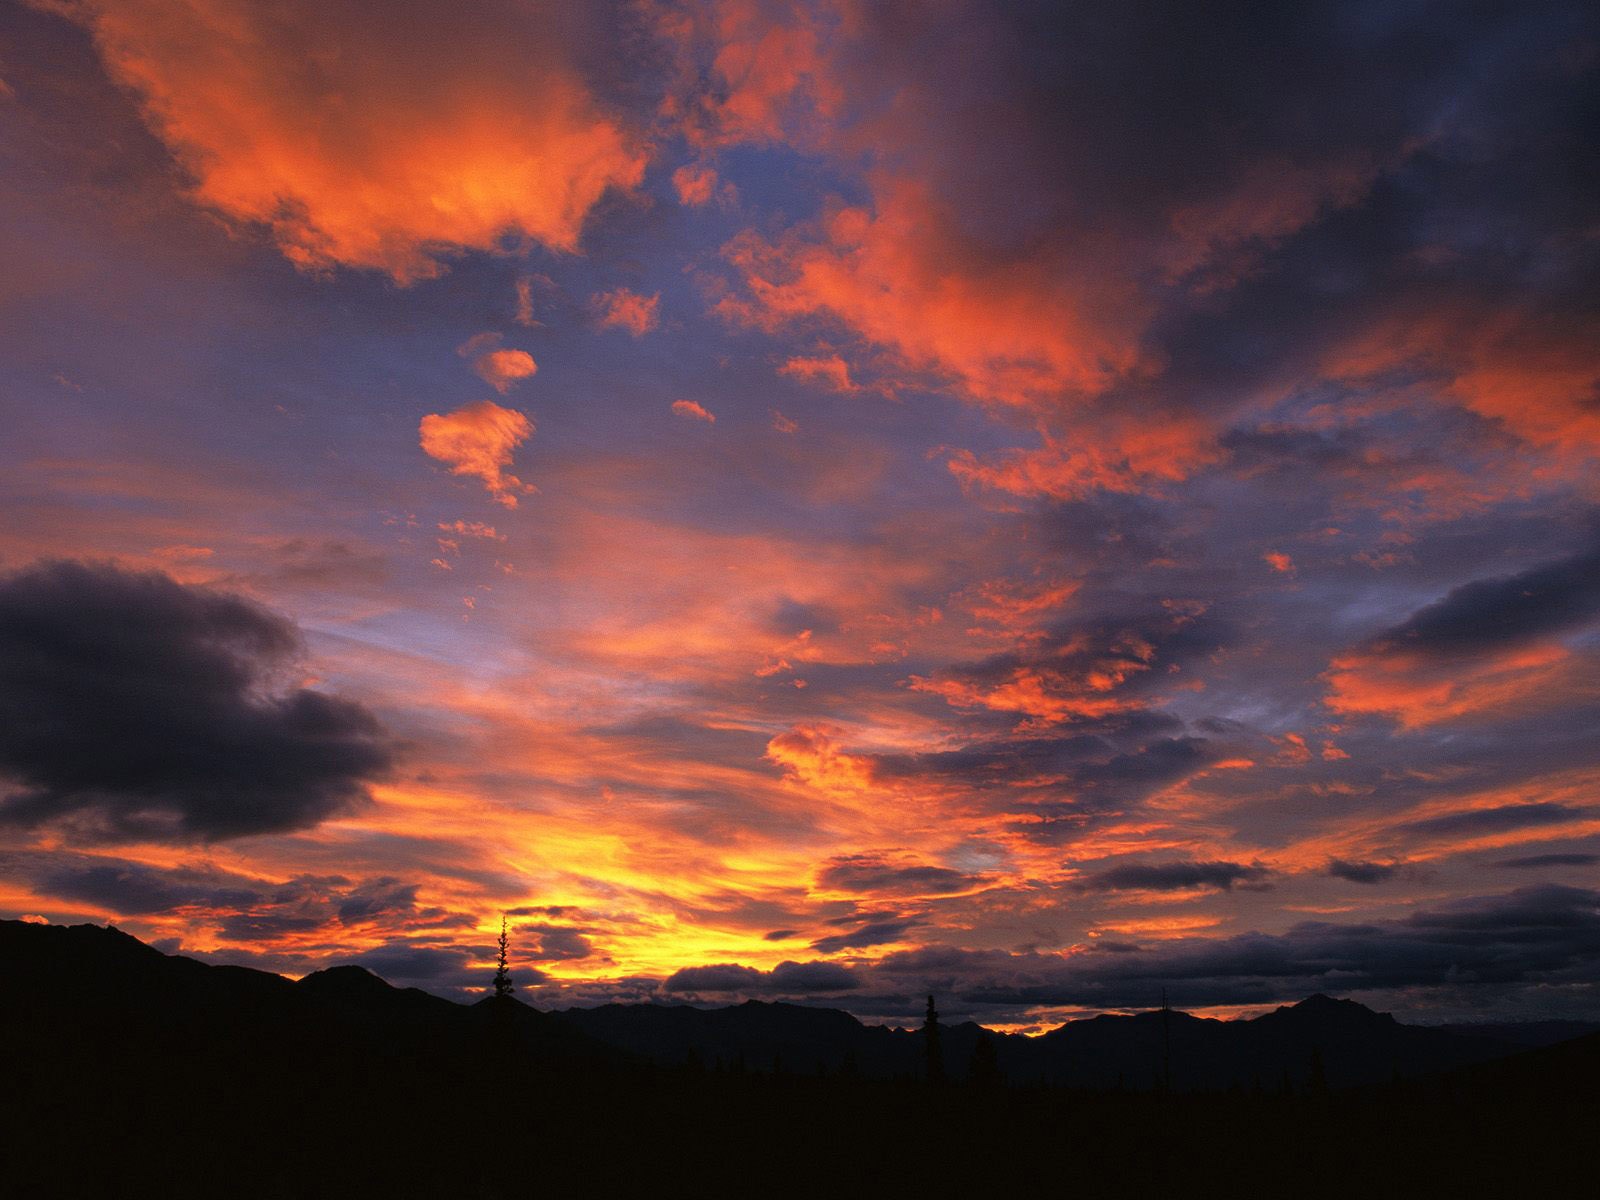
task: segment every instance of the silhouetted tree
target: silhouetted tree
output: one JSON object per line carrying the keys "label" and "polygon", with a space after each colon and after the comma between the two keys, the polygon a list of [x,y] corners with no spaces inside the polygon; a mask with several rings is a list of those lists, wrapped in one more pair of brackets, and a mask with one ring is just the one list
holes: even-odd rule
{"label": "silhouetted tree", "polygon": [[497,999],[511,997],[516,989],[511,977],[508,965],[508,936],[506,918],[502,916],[502,927],[498,941],[498,965],[493,984],[493,994]]}
{"label": "silhouetted tree", "polygon": [[923,1031],[925,1045],[926,1065],[926,1075],[928,1082],[937,1084],[943,1081],[944,1073],[940,1030],[934,998],[930,993],[928,999]]}
{"label": "silhouetted tree", "polygon": [[973,1086],[985,1089],[997,1088],[1002,1082],[994,1040],[986,1033],[982,1033],[973,1048],[968,1071],[968,1079]]}

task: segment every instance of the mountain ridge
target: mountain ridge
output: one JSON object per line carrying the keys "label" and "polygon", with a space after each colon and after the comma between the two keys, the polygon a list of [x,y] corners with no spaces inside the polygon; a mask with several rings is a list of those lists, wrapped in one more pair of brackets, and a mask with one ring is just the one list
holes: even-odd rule
{"label": "mountain ridge", "polygon": [[[491,1021],[508,1030],[528,1052],[548,1061],[635,1061],[718,1070],[915,1077],[926,1068],[920,1032],[864,1023],[844,1010],[759,999],[722,1007],[651,1003],[541,1011],[515,999],[461,1004],[415,988],[397,988],[363,966],[348,963],[314,972],[296,981],[252,968],[208,964],[163,952],[112,926],[53,926],[0,920],[0,970],[8,1019],[50,1021],[85,998],[72,982],[93,979],[116,996],[114,1024],[221,1037],[231,1029],[278,1041],[300,1037],[375,1046],[424,1041],[438,1054],[466,1051]],[[980,1042],[990,1042],[1000,1074],[1011,1081],[1089,1089],[1193,1091],[1303,1087],[1325,1078],[1330,1087],[1349,1087],[1476,1065],[1549,1041],[1530,1034],[1495,1037],[1463,1027],[1410,1026],[1356,1002],[1320,994],[1251,1018],[1223,1020],[1167,1009],[1072,1020],[1036,1037],[992,1031],[969,1021],[940,1027],[946,1073],[959,1080],[968,1075]],[[1561,1032],[1586,1033],[1583,1023],[1568,1023]]]}

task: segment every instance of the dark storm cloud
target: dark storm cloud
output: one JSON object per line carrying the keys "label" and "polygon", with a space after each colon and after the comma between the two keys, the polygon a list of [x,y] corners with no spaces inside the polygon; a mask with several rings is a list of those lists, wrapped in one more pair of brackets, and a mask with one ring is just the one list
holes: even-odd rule
{"label": "dark storm cloud", "polygon": [[676,992],[713,993],[761,990],[767,978],[767,974],[754,968],[736,964],[711,964],[680,969],[669,976],[662,986],[665,991]]}
{"label": "dark storm cloud", "polygon": [[849,990],[859,986],[859,981],[854,973],[842,965],[823,961],[799,962],[790,961],[778,964],[770,974],[771,990],[782,993],[821,992]]}
{"label": "dark storm cloud", "polygon": [[305,828],[366,802],[368,782],[389,769],[392,749],[378,720],[358,703],[290,685],[280,676],[300,646],[293,624],[242,597],[180,584],[160,573],[134,573],[110,566],[52,561],[0,579],[0,768],[17,786],[0,804],[0,821],[29,828],[62,821],[89,838],[215,840]]}
{"label": "dark storm cloud", "polygon": [[785,961],[768,972],[736,964],[717,964],[679,969],[662,984],[663,991],[683,993],[740,993],[789,994],[830,993],[851,990],[860,986],[860,980],[854,972],[839,964],[821,961],[803,962]]}
{"label": "dark storm cloud", "polygon": [[1537,802],[1471,810],[1407,823],[1398,826],[1396,831],[1427,836],[1489,834],[1505,831],[1578,821],[1592,816],[1595,810],[1589,807],[1577,808],[1551,802]]}
{"label": "dark storm cloud", "polygon": [[817,874],[817,882],[825,888],[858,893],[917,893],[948,894],[967,890],[980,884],[983,878],[947,868],[924,865],[907,866],[897,865],[871,855],[854,855],[834,860]]}
{"label": "dark storm cloud", "polygon": [[1155,713],[1133,711],[1098,722],[1098,732],[978,741],[961,748],[917,755],[887,755],[872,759],[885,778],[912,781],[920,779],[984,790],[999,810],[1021,817],[1016,830],[1028,839],[1047,841],[1068,835],[1106,814],[1129,809],[1159,790],[1193,775],[1218,756],[1217,742],[1193,736],[1159,736],[1181,727],[1181,721]]}
{"label": "dark storm cloud", "polygon": [[[569,927],[544,925],[518,925],[516,929],[515,943],[519,957],[542,962],[579,960],[590,957],[595,951],[581,930]],[[527,937],[533,935],[531,942]]]}
{"label": "dark storm cloud", "polygon": [[1225,861],[1176,861],[1164,863],[1129,864],[1093,874],[1079,884],[1086,890],[1104,891],[1117,890],[1181,890],[1199,887],[1229,890],[1236,886],[1262,887],[1270,873],[1266,868]]}
{"label": "dark storm cloud", "polygon": [[421,945],[399,942],[364,951],[343,960],[364,967],[387,980],[421,981],[432,982],[464,974],[471,961],[471,954],[461,948]]}
{"label": "dark storm cloud", "polygon": [[364,883],[339,904],[337,912],[340,922],[351,923],[375,918],[398,912],[406,912],[415,909],[419,885],[402,883],[399,879],[385,877]]}
{"label": "dark storm cloud", "polygon": [[1070,784],[1084,797],[1097,797],[1106,803],[1120,803],[1133,798],[1140,798],[1152,791],[1190,775],[1204,765],[1212,756],[1206,740],[1193,737],[1159,739],[1131,753],[1119,754],[1103,762],[1086,764],[1073,773]]}
{"label": "dark storm cloud", "polygon": [[43,871],[34,878],[33,885],[42,895],[89,904],[118,914],[133,915],[167,912],[181,907],[238,908],[260,903],[263,894],[260,882],[212,871],[164,870],[136,863],[117,861],[96,862],[82,861]]}
{"label": "dark storm cloud", "polygon": [[880,921],[866,924],[851,932],[817,939],[811,943],[812,948],[820,953],[834,953],[840,950],[864,948],[900,940],[915,922],[906,921]]}
{"label": "dark storm cloud", "polygon": [[[1065,702],[1070,720],[1091,726],[1105,722],[1099,703],[1112,697],[1135,700],[1166,685],[1162,673],[1213,654],[1235,638],[1238,632],[1220,617],[1203,610],[1189,610],[1185,606],[1157,607],[1151,598],[1108,593],[1102,600],[1116,611],[1059,621],[1034,645],[974,662],[952,665],[937,677],[985,691],[1010,682],[1023,670],[1040,680],[1044,693]],[[1073,700],[1083,702],[1083,711],[1073,711]],[[1139,605],[1143,610],[1124,611]]]}
{"label": "dark storm cloud", "polygon": [[[160,867],[101,855],[26,850],[0,856],[0,871],[25,883],[44,906],[62,902],[85,905],[120,919],[181,913],[198,927],[209,927],[228,952],[250,961],[287,935],[312,935],[324,945],[335,945],[357,924],[389,934],[436,935],[442,930],[472,927],[470,916],[416,904],[420,886],[385,876],[356,881],[342,876],[297,876],[280,882],[203,866]],[[291,956],[269,969],[310,970],[326,964],[314,955]],[[578,957],[576,941],[557,938],[557,947],[566,957]]]}
{"label": "dark storm cloud", "polygon": [[1536,869],[1548,867],[1586,866],[1600,864],[1600,855],[1584,853],[1549,853],[1501,860],[1495,863],[1496,867],[1507,869]]}
{"label": "dark storm cloud", "polygon": [[1326,871],[1329,876],[1356,883],[1367,884],[1378,884],[1398,877],[1404,869],[1404,863],[1383,863],[1367,861],[1348,861],[1335,858],[1328,863]]}
{"label": "dark storm cloud", "polygon": [[1379,639],[1385,648],[1443,655],[1477,653],[1575,628],[1600,618],[1600,547],[1514,575],[1476,581],[1453,590],[1441,600],[1422,609]]}
{"label": "dark storm cloud", "polygon": [[937,982],[971,1004],[1006,1007],[1042,1004],[1146,1008],[1169,988],[1174,1002],[1185,1005],[1264,1003],[1301,998],[1316,991],[1351,992],[1455,986],[1498,988],[1533,983],[1591,986],[1600,981],[1600,891],[1546,885],[1419,910],[1399,920],[1359,924],[1306,922],[1278,935],[1252,933],[1221,939],[1190,939],[1140,951],[1072,958],[1065,964],[1051,956],[951,950],[888,956],[877,968],[896,993]]}
{"label": "dark storm cloud", "polygon": [[217,927],[221,937],[230,942],[273,942],[288,934],[307,933],[321,928],[325,923],[321,915],[296,915],[291,912],[267,912],[230,914],[222,917]]}

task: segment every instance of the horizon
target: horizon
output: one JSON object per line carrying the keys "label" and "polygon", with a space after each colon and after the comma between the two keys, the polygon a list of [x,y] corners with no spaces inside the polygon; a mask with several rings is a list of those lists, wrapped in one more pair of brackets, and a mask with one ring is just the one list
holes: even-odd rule
{"label": "horizon", "polygon": [[1600,13],[1572,0],[1452,5],[1088,6],[955,0],[933,12],[864,0],[606,0],[564,5],[417,3],[378,22],[358,4],[0,0],[0,860],[0,918],[114,924],[163,951],[297,976],[352,961],[393,983],[459,999],[487,986],[507,921],[517,994],[538,1007],[781,999],[914,1024],[931,992],[951,1018],[1011,1030],[1138,1008],[1164,993],[1189,1013],[1260,1012],[1323,991],[1418,1024],[1600,1018],[1600,190],[1592,144]]}
{"label": "horizon", "polygon": [[[1254,1006],[1191,1008],[1163,1005],[1079,1011],[1049,1025],[945,1020],[942,1012],[940,1025],[976,1025],[986,1031],[1011,1036],[1038,1037],[1071,1023],[1103,1017],[1133,1017],[1170,1012],[1199,1019],[1225,1022],[1248,1021],[1279,1012],[1302,1008],[1318,1001],[1354,1005],[1374,1015],[1400,1019],[1386,1010],[1378,1009],[1347,996],[1317,992],[1292,1001]],[[709,1011],[748,1006],[809,1008],[843,1013],[864,1026],[879,1026],[899,1032],[916,1032],[918,1023],[894,1024],[890,1018],[866,1020],[837,1003],[804,999],[763,999],[755,997],[719,1002],[699,998],[689,999],[666,994],[627,1000],[602,1000],[540,1010],[558,1013],[610,1006],[684,1008]],[[395,990],[414,990],[465,1007],[497,999],[493,981],[479,989],[442,991],[392,981],[357,960],[334,962],[302,975],[285,974],[256,967],[246,967],[296,983],[331,972],[356,970]],[[1400,1021],[1415,1028],[1491,1028],[1519,1022],[1485,1021]],[[1576,1018],[1537,1019],[1520,1024],[1574,1024],[1600,1030],[1600,1013],[1588,1019]],[[241,965],[173,951],[164,951],[141,940],[140,944],[167,957],[184,957],[207,966]],[[54,926],[63,929],[96,929],[134,937],[115,925],[87,923],[75,926]],[[537,1008],[513,992],[508,998],[529,1008]],[[14,923],[37,926],[49,923],[25,919]]]}

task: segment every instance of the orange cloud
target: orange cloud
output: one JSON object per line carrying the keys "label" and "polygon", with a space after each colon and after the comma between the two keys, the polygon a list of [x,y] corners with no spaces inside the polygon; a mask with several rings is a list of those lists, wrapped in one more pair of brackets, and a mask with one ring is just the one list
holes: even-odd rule
{"label": "orange cloud", "polygon": [[1377,177],[1380,167],[1368,155],[1359,155],[1329,163],[1301,164],[1280,160],[1260,162],[1248,169],[1219,194],[1175,209],[1169,218],[1173,241],[1165,250],[1167,279],[1174,282],[1187,279],[1197,290],[1208,291],[1234,284],[1255,265],[1257,254],[1313,223],[1325,211],[1349,206],[1362,198]]}
{"label": "orange cloud", "polygon": [[475,360],[473,369],[503,395],[513,382],[533,375],[538,370],[532,356],[522,350],[502,349],[489,352]]}
{"label": "orange cloud", "polygon": [[1091,416],[1078,413],[1061,420],[1065,435],[1042,427],[1039,447],[1011,450],[983,458],[963,449],[952,453],[946,466],[964,486],[986,488],[1024,497],[1076,499],[1094,488],[1127,494],[1147,490],[1153,485],[1178,482],[1222,457],[1214,428],[1204,419],[1168,411],[1156,417],[1134,414]]}
{"label": "orange cloud", "polygon": [[624,329],[637,338],[657,328],[659,323],[658,311],[659,293],[646,297],[623,287],[610,292],[596,295],[592,300],[601,310],[600,322],[603,327],[612,327]]}
{"label": "orange cloud", "polygon": [[714,414],[695,401],[684,399],[672,401],[671,409],[677,415],[709,423],[715,423],[716,419]]}
{"label": "orange cloud", "polygon": [[771,412],[773,428],[779,432],[788,435],[798,432],[799,424],[774,408]]}
{"label": "orange cloud", "polygon": [[458,520],[452,523],[439,523],[438,528],[442,531],[455,533],[461,536],[500,541],[506,540],[505,535],[498,533],[494,527],[480,522],[470,522]]}
{"label": "orange cloud", "polygon": [[997,633],[1007,636],[1020,635],[1031,641],[1044,634],[1040,624],[1056,614],[1080,590],[1081,582],[1076,580],[1024,581],[999,579],[982,582],[975,587],[965,603],[980,626],[990,626]]}
{"label": "orange cloud", "polygon": [[[1545,314],[1430,304],[1388,315],[1328,356],[1322,369],[1331,378],[1372,387],[1400,372],[1422,372],[1434,386],[1436,396],[1498,423],[1521,440],[1553,453],[1535,471],[1540,476],[1590,476],[1600,449],[1600,410],[1594,399],[1600,388],[1600,323],[1582,313]],[[1525,463],[1515,466],[1519,478],[1527,473]]]}
{"label": "orange cloud", "polygon": [[450,466],[452,474],[477,477],[498,502],[510,508],[517,507],[518,495],[537,490],[504,470],[511,463],[514,450],[532,435],[535,426],[526,415],[488,401],[480,401],[445,415],[429,414],[422,419],[419,430],[421,448],[429,456]]}
{"label": "orange cloud", "polygon": [[816,357],[797,356],[789,358],[779,369],[780,373],[801,379],[820,383],[832,390],[846,393],[860,391],[860,386],[851,380],[848,365],[839,355]]}
{"label": "orange cloud", "polygon": [[474,372],[504,395],[516,381],[530,377],[536,373],[537,365],[531,355],[521,350],[500,348],[501,334],[487,332],[476,335],[458,348],[458,354],[470,359]]}
{"label": "orange cloud", "polygon": [[[703,164],[691,163],[677,168],[672,174],[672,183],[681,203],[690,206],[700,206],[710,202],[718,193],[719,176],[715,170]],[[731,195],[732,184],[723,186],[722,195]]]}
{"label": "orange cloud", "polygon": [[268,227],[285,256],[304,269],[344,266],[382,270],[401,283],[437,275],[451,251],[493,251],[511,234],[560,250],[576,250],[585,217],[609,188],[633,189],[642,181],[645,159],[634,138],[592,95],[575,65],[573,47],[583,36],[579,16],[513,7],[412,6],[378,20],[356,9],[301,0],[256,7],[206,0],[174,5],[152,0],[85,0],[66,11],[90,31],[112,77],[140,96],[148,122],[193,179],[194,198],[234,220]]}
{"label": "orange cloud", "polygon": [[1018,667],[1002,680],[986,685],[964,680],[911,677],[910,685],[913,689],[939,695],[951,706],[963,708],[985,708],[995,711],[1021,714],[1028,719],[1022,723],[1022,728],[1039,728],[1079,718],[1097,718],[1142,707],[1139,701],[1109,694],[1127,675],[1104,676],[1092,683],[1070,680],[1054,672],[1030,667]]}
{"label": "orange cloud", "polygon": [[782,767],[790,778],[818,792],[844,802],[858,802],[870,794],[874,786],[871,759],[849,754],[841,749],[826,729],[804,725],[769,740],[766,753],[769,759]]}
{"label": "orange cloud", "polygon": [[843,90],[828,61],[830,28],[845,17],[831,0],[817,6],[769,6],[757,0],[714,0],[682,8],[660,5],[654,12],[658,34],[677,51],[678,77],[663,105],[663,113],[679,125],[692,145],[710,147],[791,140],[815,140],[835,118],[843,102]]}
{"label": "orange cloud", "polygon": [[795,230],[773,242],[750,230],[731,241],[723,253],[742,278],[747,296],[725,296],[716,307],[727,319],[771,329],[804,318],[826,317],[839,322],[870,342],[896,352],[906,368],[942,376],[975,399],[1017,406],[1053,402],[1064,392],[1095,394],[1140,363],[1139,351],[1125,324],[1131,298],[1098,271],[1073,271],[1070,263],[1045,256],[1007,261],[982,260],[964,247],[951,213],[923,186],[904,179],[878,178],[872,206],[837,207],[816,226]]}
{"label": "orange cloud", "polygon": [[1351,715],[1380,715],[1396,720],[1403,729],[1417,729],[1453,720],[1503,713],[1530,713],[1575,702],[1578,697],[1595,693],[1596,664],[1592,656],[1576,654],[1559,644],[1538,644],[1472,660],[1442,659],[1380,648],[1352,653],[1335,659],[1325,677],[1331,691],[1324,702],[1334,712]]}
{"label": "orange cloud", "polygon": [[1276,551],[1270,551],[1263,554],[1262,558],[1274,571],[1287,574],[1292,574],[1296,573],[1296,567],[1290,555]]}

